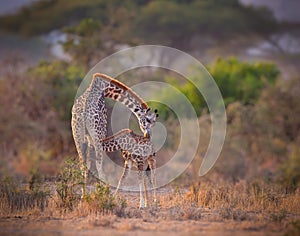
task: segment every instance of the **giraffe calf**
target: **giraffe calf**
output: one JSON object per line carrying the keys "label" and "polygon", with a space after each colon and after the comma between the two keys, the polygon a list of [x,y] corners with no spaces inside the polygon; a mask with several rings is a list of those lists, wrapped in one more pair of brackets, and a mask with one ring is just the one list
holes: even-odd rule
{"label": "giraffe calf", "polygon": [[[125,129],[112,136],[102,140],[102,145],[103,151],[110,152],[114,151],[121,150],[122,156],[125,162],[124,165],[124,170],[119,182],[115,193],[116,195],[125,178],[127,177],[130,170],[133,165],[137,167],[138,173],[138,180],[140,191],[140,208],[147,207],[149,200],[148,192],[146,175],[149,180],[149,170],[150,172],[151,182],[154,194],[154,200],[156,203],[156,183],[155,170],[156,166],[155,164],[156,162],[154,158],[155,154],[153,145],[149,138],[135,134],[132,130]],[[146,173],[145,174],[144,167],[147,162],[148,166]]]}

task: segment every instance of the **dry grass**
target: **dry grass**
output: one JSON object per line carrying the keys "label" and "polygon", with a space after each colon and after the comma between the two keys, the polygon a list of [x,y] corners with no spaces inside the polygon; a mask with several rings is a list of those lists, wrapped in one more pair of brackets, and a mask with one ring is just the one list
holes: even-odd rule
{"label": "dry grass", "polygon": [[138,193],[121,192],[119,198],[113,198],[108,187],[100,185],[83,199],[78,201],[73,207],[64,209],[60,203],[61,199],[55,191],[55,183],[42,185],[36,190],[28,188],[29,185],[19,185],[8,181],[1,184],[0,214],[2,219],[10,219],[15,221],[36,223],[35,227],[39,227],[37,222],[60,222],[60,227],[67,227],[66,222],[72,221],[75,226],[80,230],[99,228],[108,229],[116,229],[120,231],[127,231],[160,230],[168,231],[169,227],[157,226],[165,223],[173,225],[175,231],[183,227],[187,230],[206,228],[208,224],[219,225],[227,230],[258,231],[268,231],[286,233],[286,235],[297,235],[300,231],[299,227],[300,211],[300,192],[286,194],[277,187],[260,182],[254,182],[248,183],[244,181],[234,184],[228,184],[217,185],[210,182],[196,182],[188,188],[163,188],[158,190],[158,206],[142,210],[138,210]]}
{"label": "dry grass", "polygon": [[17,212],[25,212],[38,210],[38,211],[42,212],[48,207],[49,199],[50,194],[49,191],[31,187],[31,185],[18,185],[14,180],[10,178],[6,178],[1,182],[0,189],[0,215],[5,215]]}
{"label": "dry grass", "polygon": [[[199,208],[203,211],[208,209],[217,212],[219,220],[230,219],[237,221],[252,220],[263,220],[277,222],[281,222],[294,216],[300,216],[300,194],[297,192],[287,194],[283,192],[281,188],[273,185],[268,185],[263,182],[255,182],[249,183],[242,181],[235,184],[224,183],[222,186],[211,183],[202,183],[198,182],[193,184],[188,192],[182,191],[176,191],[172,194],[161,196],[160,203],[166,207],[177,207],[186,212],[190,212],[190,208],[195,209]],[[195,213],[195,218],[198,218],[198,212]]]}

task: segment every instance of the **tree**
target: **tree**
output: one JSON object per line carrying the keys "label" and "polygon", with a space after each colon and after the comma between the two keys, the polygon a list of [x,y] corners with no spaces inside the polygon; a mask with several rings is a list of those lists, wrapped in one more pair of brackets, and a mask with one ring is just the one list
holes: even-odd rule
{"label": "tree", "polygon": [[134,33],[140,38],[148,43],[158,42],[183,49],[189,49],[190,40],[195,36],[203,38],[208,36],[218,41],[222,41],[243,35],[255,34],[262,35],[268,35],[277,29],[277,23],[270,11],[263,9],[255,9],[251,7],[247,7],[240,4],[239,0],[232,0],[228,1],[222,0],[198,1],[162,1],[154,0],[141,8],[141,13],[137,15],[136,20],[133,22],[135,27]]}

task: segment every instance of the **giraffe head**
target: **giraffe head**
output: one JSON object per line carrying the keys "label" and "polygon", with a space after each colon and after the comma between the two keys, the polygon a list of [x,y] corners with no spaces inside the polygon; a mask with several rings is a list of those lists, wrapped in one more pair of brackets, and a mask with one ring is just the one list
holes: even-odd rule
{"label": "giraffe head", "polygon": [[151,134],[151,128],[155,125],[156,119],[158,116],[158,112],[156,108],[153,113],[149,107],[148,109],[146,109],[144,113],[140,116],[139,123],[140,127],[144,134],[144,137],[150,138]]}

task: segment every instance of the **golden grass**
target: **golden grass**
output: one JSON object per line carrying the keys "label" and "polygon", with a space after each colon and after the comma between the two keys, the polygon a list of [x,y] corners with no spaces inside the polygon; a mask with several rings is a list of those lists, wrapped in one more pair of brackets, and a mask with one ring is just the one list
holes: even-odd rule
{"label": "golden grass", "polygon": [[235,184],[224,183],[223,185],[219,185],[211,183],[203,183],[197,182],[190,186],[189,191],[177,189],[168,194],[162,195],[158,198],[162,207],[172,210],[174,215],[174,209],[177,209],[177,213],[184,219],[193,219],[208,218],[211,220],[223,220],[228,219],[238,221],[243,221],[247,220],[254,221],[277,222],[282,222],[286,220],[292,220],[300,217],[300,195],[297,191],[293,193],[286,194],[281,188],[259,181],[248,183],[244,180]]}
{"label": "golden grass", "polygon": [[[158,206],[142,210],[138,210],[138,193],[131,193],[121,192],[119,198],[111,198],[110,190],[105,187],[100,188],[75,204],[72,209],[64,209],[60,203],[60,196],[52,190],[56,188],[54,183],[50,184],[52,192],[47,187],[42,187],[38,190],[31,190],[25,185],[17,186],[9,183],[1,185],[0,214],[1,218],[19,217],[33,221],[47,221],[47,219],[64,220],[73,220],[78,221],[78,227],[82,229],[99,227],[109,229],[114,228],[123,231],[141,230],[145,228],[155,230],[159,229],[156,225],[166,221],[180,227],[176,222],[183,222],[197,228],[206,226],[199,224],[206,222],[220,224],[227,229],[252,230],[274,230],[278,232],[287,232],[287,236],[300,232],[299,226],[300,212],[300,196],[299,191],[287,194],[278,186],[259,181],[249,182],[241,181],[235,184],[227,183],[220,185],[209,182],[196,182],[188,188],[173,187],[166,187],[158,190]],[[108,200],[110,205],[103,207],[104,202]],[[47,194],[45,198],[41,198],[43,192]],[[193,222],[200,222],[193,226]],[[38,191],[40,195],[34,193]],[[9,191],[6,189],[10,186]]]}

